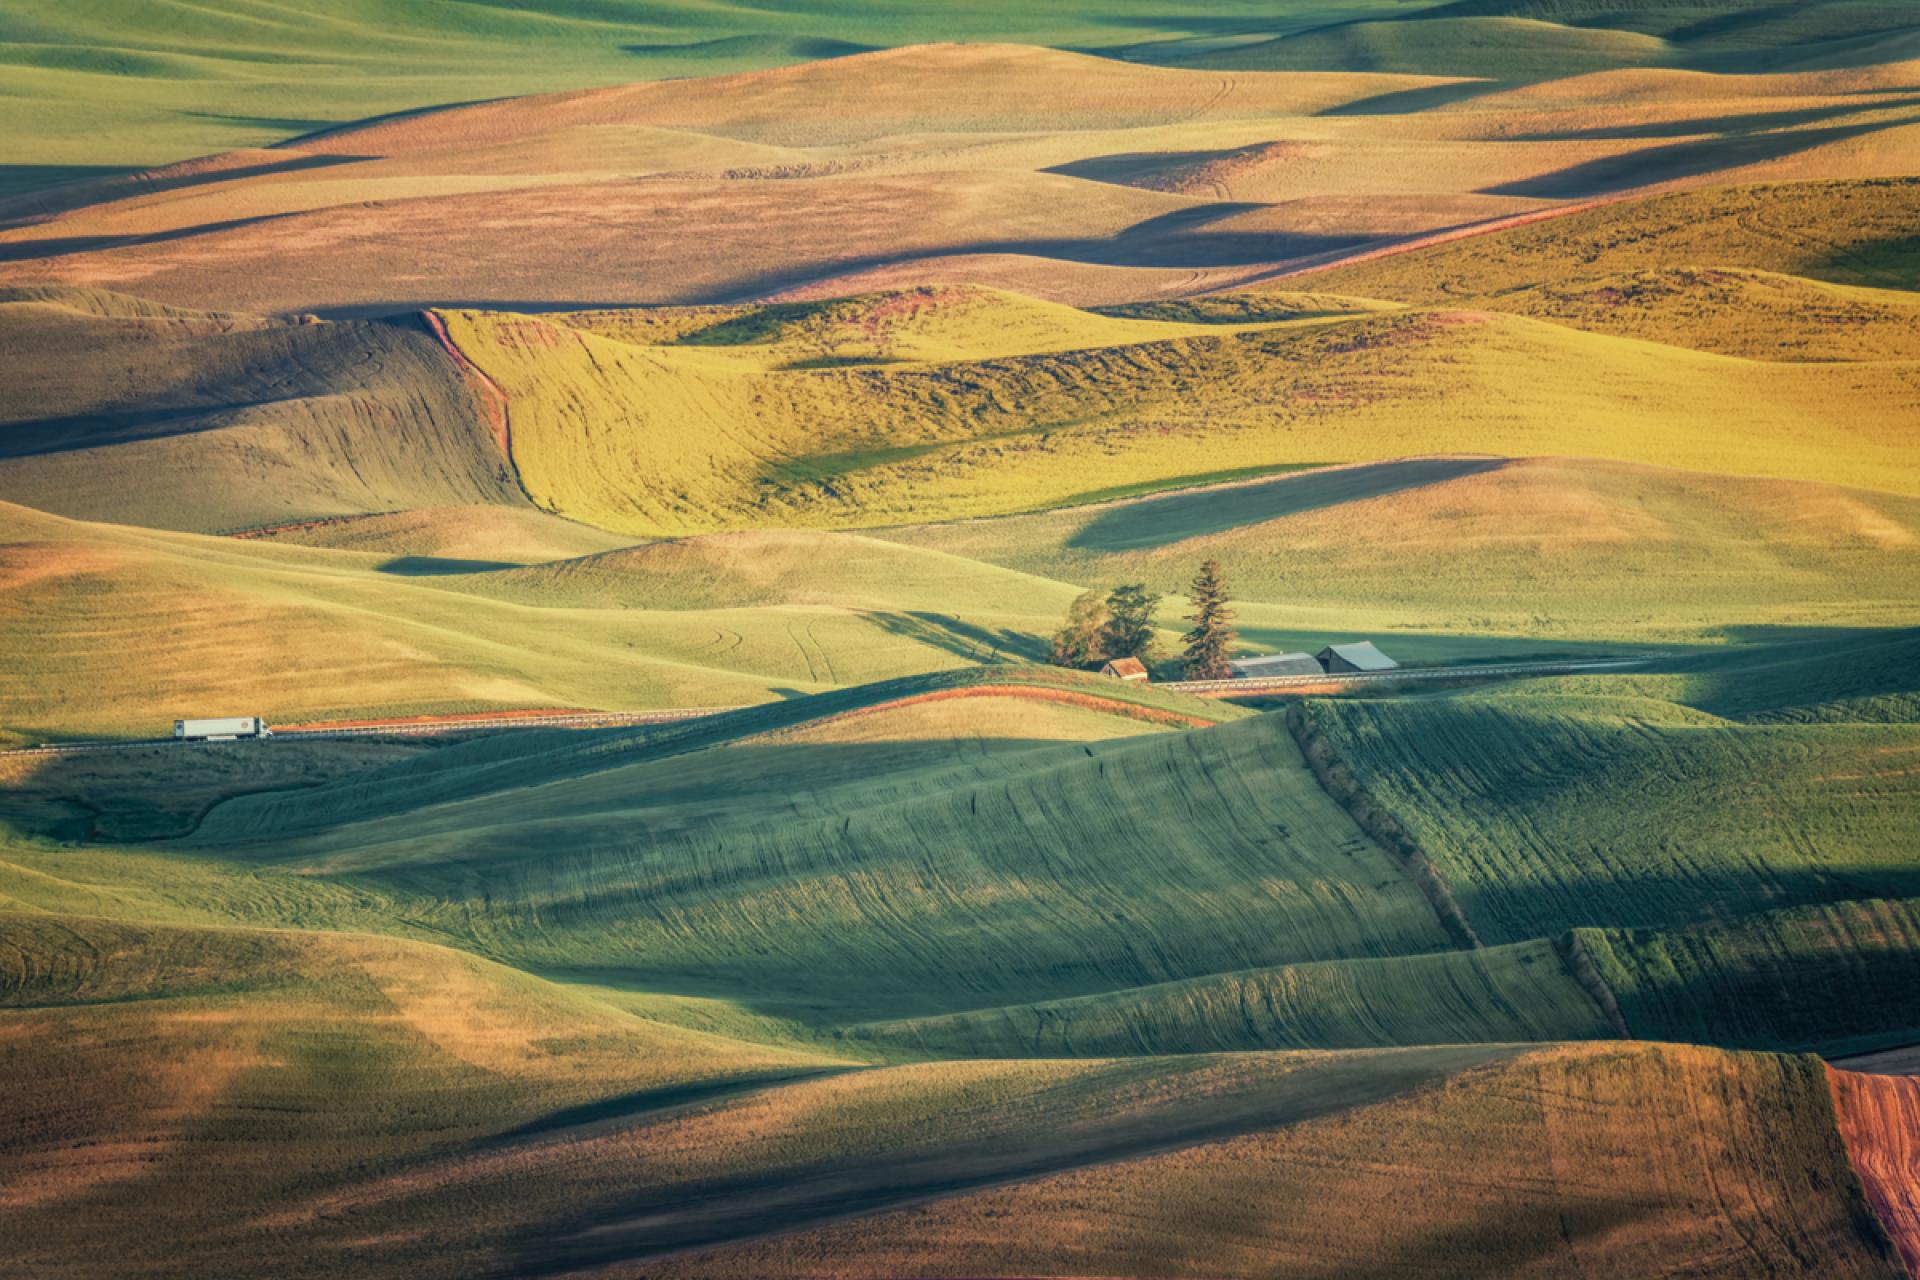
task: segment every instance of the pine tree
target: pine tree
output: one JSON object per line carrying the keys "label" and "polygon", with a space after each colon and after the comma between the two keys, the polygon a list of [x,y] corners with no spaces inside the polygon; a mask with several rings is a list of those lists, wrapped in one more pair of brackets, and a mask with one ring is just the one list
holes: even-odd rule
{"label": "pine tree", "polygon": [[1217,560],[1207,559],[1192,582],[1187,596],[1194,612],[1188,616],[1195,626],[1183,636],[1185,678],[1190,679],[1224,679],[1230,675],[1229,654],[1238,637],[1232,626],[1233,616],[1220,565]]}
{"label": "pine tree", "polygon": [[1070,606],[1063,625],[1053,636],[1049,662],[1063,667],[1086,668],[1105,661],[1106,657],[1103,640],[1109,617],[1106,598],[1097,590],[1088,590],[1075,599]]}
{"label": "pine tree", "polygon": [[1118,586],[1107,595],[1106,606],[1109,616],[1103,633],[1106,658],[1132,657],[1148,663],[1156,656],[1157,637],[1154,620],[1162,597],[1148,591],[1142,583]]}

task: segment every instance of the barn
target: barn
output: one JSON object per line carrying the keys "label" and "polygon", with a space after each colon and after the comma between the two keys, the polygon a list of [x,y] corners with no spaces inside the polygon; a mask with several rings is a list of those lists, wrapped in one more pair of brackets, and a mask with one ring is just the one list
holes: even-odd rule
{"label": "barn", "polygon": [[1101,675],[1125,681],[1146,681],[1150,678],[1148,670],[1138,658],[1130,657],[1112,659],[1100,668]]}
{"label": "barn", "polygon": [[1369,642],[1354,642],[1329,646],[1316,655],[1318,664],[1329,674],[1365,673],[1390,671],[1398,668],[1398,664]]}
{"label": "barn", "polygon": [[1295,652],[1272,655],[1253,656],[1230,661],[1229,666],[1233,678],[1256,679],[1295,676],[1317,676],[1323,674],[1323,667],[1313,656],[1303,652]]}

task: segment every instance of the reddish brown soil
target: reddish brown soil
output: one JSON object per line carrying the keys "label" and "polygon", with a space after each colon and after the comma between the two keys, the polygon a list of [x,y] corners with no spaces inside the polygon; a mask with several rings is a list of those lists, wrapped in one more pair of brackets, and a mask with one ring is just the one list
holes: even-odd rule
{"label": "reddish brown soil", "polygon": [[480,395],[502,457],[518,475],[511,448],[511,435],[508,399],[502,388],[461,351],[448,332],[441,317],[431,309],[420,313],[429,329]]}
{"label": "reddish brown soil", "polygon": [[588,708],[531,708],[485,712],[452,713],[373,719],[325,721],[273,726],[275,734],[329,731],[348,729],[376,729],[411,727],[428,725],[567,716],[582,716],[595,714]]}
{"label": "reddish brown soil", "polygon": [[1920,1077],[1872,1075],[1828,1068],[1840,1133],[1876,1216],[1894,1242],[1909,1275],[1920,1279]]}
{"label": "reddish brown soil", "polygon": [[874,704],[809,723],[813,725],[841,722],[849,719],[921,704],[958,698],[991,696],[1025,698],[1123,716],[1152,723],[1190,727],[1207,727],[1215,723],[1204,718],[1085,693],[1020,685],[983,685],[935,691]]}

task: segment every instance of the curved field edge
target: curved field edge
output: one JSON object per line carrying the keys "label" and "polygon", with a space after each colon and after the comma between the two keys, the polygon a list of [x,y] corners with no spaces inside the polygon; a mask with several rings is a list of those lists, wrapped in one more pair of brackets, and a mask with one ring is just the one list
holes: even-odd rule
{"label": "curved field edge", "polygon": [[1882,1076],[1829,1068],[1828,1074],[1839,1131],[1877,1219],[1897,1249],[1909,1276],[1920,1275],[1920,1078],[1908,1076]]}
{"label": "curved field edge", "polygon": [[610,730],[558,730],[506,735],[456,744],[401,766],[295,795],[239,798],[213,810],[197,835],[206,840],[253,839],[307,824],[300,814],[353,815],[354,820],[683,754],[927,701],[976,696],[1032,698],[1122,715],[1156,724],[1189,727],[1229,722],[1254,714],[1232,705],[1064,669],[987,666],[902,678],[734,710],[681,723]]}
{"label": "curved field edge", "polygon": [[1540,941],[1480,950],[1285,966],[1209,976],[1113,993],[925,1018],[855,1025],[843,1032],[850,1042],[903,1046],[929,1055],[976,1057],[1085,1057],[1271,1049],[1339,1048],[1607,1039],[1612,1031],[1601,1008],[1570,972],[1557,946]]}
{"label": "curved field edge", "polygon": [[1580,1274],[1620,1278],[1662,1273],[1679,1256],[1701,1275],[1816,1274],[1892,1279],[1900,1270],[1850,1168],[1819,1061],[1670,1046],[1621,1045],[1541,1049],[1385,1100],[1291,1126],[1252,1132],[1200,1148],[1069,1172],[788,1236],[739,1243],[656,1265],[657,1273],[680,1278],[779,1273],[804,1277],[963,1276],[1026,1274],[1309,1277],[1351,1264],[1475,1275]]}

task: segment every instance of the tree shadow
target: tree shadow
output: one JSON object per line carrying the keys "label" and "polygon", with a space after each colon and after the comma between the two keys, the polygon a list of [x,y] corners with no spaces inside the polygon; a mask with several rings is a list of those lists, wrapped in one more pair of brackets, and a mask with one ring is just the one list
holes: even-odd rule
{"label": "tree shadow", "polygon": [[875,611],[864,611],[863,616],[890,634],[898,636],[970,661],[992,663],[1011,659],[1038,660],[1046,657],[1047,645],[1037,637],[1004,628],[991,628],[967,622],[955,616],[926,611]]}

